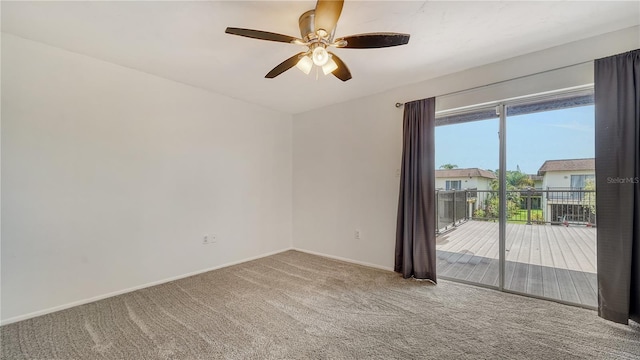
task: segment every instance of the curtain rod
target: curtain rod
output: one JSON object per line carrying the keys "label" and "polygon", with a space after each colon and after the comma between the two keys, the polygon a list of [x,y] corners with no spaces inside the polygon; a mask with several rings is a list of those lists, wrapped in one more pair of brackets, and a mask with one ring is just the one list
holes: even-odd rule
{"label": "curtain rod", "polygon": [[[462,90],[452,92],[438,95],[434,97],[441,97],[459,94],[462,93],[487,87],[492,86],[511,81],[525,78],[533,76],[547,73],[572,67],[594,62],[594,60],[585,61],[573,64],[551,69],[530,74],[526,75],[519,76],[514,78],[503,80],[488,84],[478,86]],[[403,107],[405,103],[396,102],[394,107],[399,108]]]}

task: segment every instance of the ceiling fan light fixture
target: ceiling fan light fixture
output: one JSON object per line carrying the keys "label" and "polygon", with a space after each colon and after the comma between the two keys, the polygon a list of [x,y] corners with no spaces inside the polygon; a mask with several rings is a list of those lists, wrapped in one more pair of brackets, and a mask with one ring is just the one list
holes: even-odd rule
{"label": "ceiling fan light fixture", "polygon": [[308,56],[302,56],[298,62],[297,61],[296,67],[302,71],[304,73],[308,75],[310,72],[312,68],[314,63],[312,59]]}
{"label": "ceiling fan light fixture", "polygon": [[318,46],[313,50],[312,55],[313,63],[316,65],[321,67],[325,65],[329,60],[329,55],[325,48],[322,46]]}
{"label": "ceiling fan light fixture", "polygon": [[336,27],[344,5],[344,0],[317,0],[315,8],[305,12],[298,18],[298,25],[300,32],[301,38],[266,31],[251,29],[231,27],[226,28],[225,33],[255,39],[306,46],[306,50],[292,56],[283,61],[266,74],[265,78],[272,79],[295,66],[308,75],[315,66],[322,69],[325,75],[331,74],[343,82],[352,79],[350,71],[344,62],[335,54],[327,50],[328,47],[358,49],[370,49],[391,47],[405,45],[409,42],[410,34],[387,32],[365,33],[340,37],[335,40]]}
{"label": "ceiling fan light fixture", "polygon": [[[314,62],[310,56],[305,55],[301,56],[295,66],[304,73],[308,75],[314,66]],[[327,58],[325,64],[321,66],[323,71],[324,75],[327,75],[335,71],[338,67],[337,63],[333,60],[331,55],[327,53]]]}
{"label": "ceiling fan light fixture", "polygon": [[337,63],[330,57],[329,58],[327,62],[322,68],[324,75],[327,75],[331,73],[337,69],[338,67]]}

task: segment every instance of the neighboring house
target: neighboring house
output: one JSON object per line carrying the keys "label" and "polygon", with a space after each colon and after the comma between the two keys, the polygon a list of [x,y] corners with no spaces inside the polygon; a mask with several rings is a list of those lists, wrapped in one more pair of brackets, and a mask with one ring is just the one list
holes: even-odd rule
{"label": "neighboring house", "polygon": [[542,189],[583,189],[588,179],[595,179],[595,158],[589,158],[587,159],[547,160],[538,171],[538,175],[543,177],[542,184]]}
{"label": "neighboring house", "polygon": [[435,178],[436,182],[435,186],[437,190],[461,190],[466,189],[491,190],[490,181],[496,179],[495,173],[477,168],[467,168],[465,169],[441,169],[435,171]]}
{"label": "neighboring house", "polygon": [[[482,198],[487,195],[484,193],[478,194],[477,190],[491,190],[490,182],[497,178],[493,172],[476,168],[470,168],[468,169],[452,169],[436,170],[436,190],[474,190],[464,192],[464,194],[438,194],[438,228],[445,228],[450,223],[467,217],[471,217],[476,209],[478,195]],[[455,195],[455,201],[447,200],[447,197]],[[457,207],[454,203],[458,203]]]}
{"label": "neighboring house", "polygon": [[[477,190],[491,190],[490,182],[496,178],[495,174],[490,171],[477,168],[467,168],[463,169],[441,169],[435,171],[436,190],[474,190],[456,194],[442,194],[438,195],[438,228],[445,228],[450,223],[467,217],[471,217],[477,207],[476,200],[479,197],[484,198],[486,193],[478,194]],[[447,201],[447,196],[452,196],[455,195],[455,201]]]}
{"label": "neighboring house", "polygon": [[575,159],[547,160],[541,167],[538,172],[538,176],[543,176],[542,185],[542,190],[551,190],[542,200],[546,221],[557,222],[567,221],[572,222],[589,222],[593,223],[596,216],[589,211],[588,205],[595,202],[595,194],[583,191],[587,182],[595,180],[595,158],[588,158],[586,159]]}

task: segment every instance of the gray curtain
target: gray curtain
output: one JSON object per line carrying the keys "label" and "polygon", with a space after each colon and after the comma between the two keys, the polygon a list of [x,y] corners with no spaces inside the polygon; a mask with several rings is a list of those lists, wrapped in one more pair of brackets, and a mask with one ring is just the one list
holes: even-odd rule
{"label": "gray curtain", "polygon": [[620,323],[627,324],[629,319],[640,321],[640,129],[640,49],[595,61],[595,105],[596,121],[595,145],[596,173],[597,257],[598,281],[599,316]]}
{"label": "gray curtain", "polygon": [[404,107],[403,138],[403,150],[397,224],[394,271],[402,273],[404,278],[429,279],[436,283],[435,216],[435,160],[434,156],[435,98],[430,98],[406,103]]}

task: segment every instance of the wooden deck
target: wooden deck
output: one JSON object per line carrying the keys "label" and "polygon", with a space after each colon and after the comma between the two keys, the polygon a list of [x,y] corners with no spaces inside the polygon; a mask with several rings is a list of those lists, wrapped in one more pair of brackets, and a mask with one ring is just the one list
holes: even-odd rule
{"label": "wooden deck", "polygon": [[[506,242],[505,289],[561,300],[593,307],[597,306],[596,256],[596,229],[584,226],[568,226],[507,224]],[[498,222],[467,221],[448,233],[437,236],[437,262],[438,275],[458,279],[494,286],[498,287],[499,266],[498,257],[499,247]]]}

